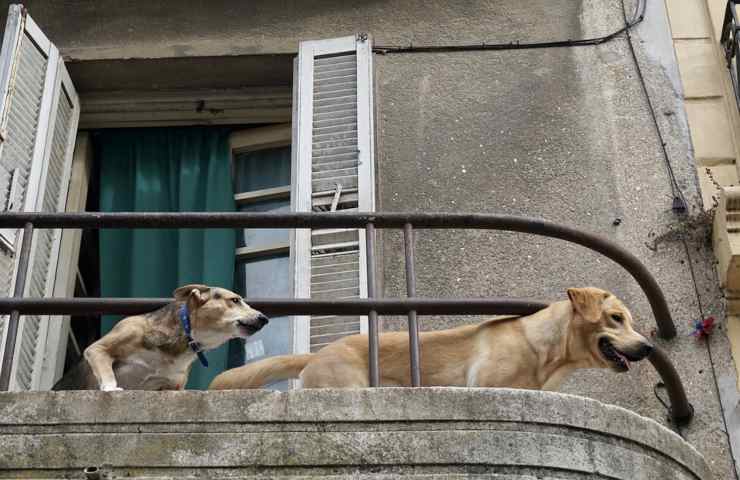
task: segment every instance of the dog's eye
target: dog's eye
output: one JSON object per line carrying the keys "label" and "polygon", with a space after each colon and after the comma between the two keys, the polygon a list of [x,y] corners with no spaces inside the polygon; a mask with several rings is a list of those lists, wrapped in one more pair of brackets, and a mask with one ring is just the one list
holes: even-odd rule
{"label": "dog's eye", "polygon": [[624,320],[622,316],[618,314],[613,314],[610,316],[613,321],[614,321],[621,324],[623,321]]}
{"label": "dog's eye", "polygon": [[235,304],[240,304],[241,300],[240,298],[236,297],[232,298],[231,301]]}

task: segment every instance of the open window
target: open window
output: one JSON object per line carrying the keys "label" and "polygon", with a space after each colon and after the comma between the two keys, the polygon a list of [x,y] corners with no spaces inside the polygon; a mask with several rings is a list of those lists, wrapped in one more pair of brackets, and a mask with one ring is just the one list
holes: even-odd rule
{"label": "open window", "polygon": [[[0,59],[0,93],[2,100],[0,107],[0,189],[4,211],[32,211],[55,212],[65,210],[80,108],[77,94],[58,51],[20,5],[12,5],[9,11]],[[10,390],[47,389],[53,374],[42,375],[55,369],[58,349],[50,345],[63,336],[63,322],[51,321],[48,316],[21,316],[11,372]],[[23,294],[32,297],[47,297],[61,294],[68,280],[57,277],[62,239],[61,229],[34,231],[28,274]],[[22,231],[2,231],[0,259],[0,294],[8,296],[14,291],[17,275],[17,263]],[[7,331],[5,327],[7,316],[0,319],[0,354],[5,348]],[[74,274],[67,269],[65,275]]]}
{"label": "open window", "polygon": [[[231,128],[232,172],[238,211],[370,211],[374,210],[372,67],[370,43],[366,35],[302,43],[294,65],[292,107],[287,84],[260,85],[247,78],[231,79],[227,86],[218,72],[213,71],[215,88],[187,85],[164,91],[100,89],[100,83],[84,79],[89,66],[73,66],[79,86],[94,83],[98,89],[78,96],[57,49],[51,44],[21,6],[10,7],[0,63],[0,209],[7,211],[78,211],[86,208],[88,183],[95,193],[93,135],[78,131],[78,122],[86,129],[219,125]],[[234,256],[237,289],[248,297],[275,297],[354,298],[367,296],[364,231],[355,229],[306,231],[256,230],[241,231]],[[21,316],[11,375],[11,390],[49,389],[63,373],[70,329],[68,317]],[[267,355],[313,351],[343,336],[366,331],[366,319],[358,317],[278,318],[247,343],[236,363],[255,360]],[[40,229],[34,233],[25,297],[72,296],[82,283],[78,261],[81,231]],[[23,232],[0,230],[0,295],[12,296],[18,271],[16,263]],[[254,67],[252,60],[223,58],[201,60],[211,65],[239,62]],[[187,60],[177,66],[204,72],[197,58]],[[0,355],[6,343],[6,318],[0,318]],[[89,318],[82,327],[96,329]],[[87,281],[89,292],[97,289]]]}
{"label": "open window", "polygon": [[[237,190],[236,199],[240,211],[346,211],[374,211],[374,172],[371,50],[368,39],[364,35],[327,40],[302,42],[295,62],[292,137],[292,150],[288,124],[238,131],[231,135]],[[296,230],[291,236],[286,230],[255,230],[243,232],[243,246],[237,250],[237,273],[244,280],[243,291],[248,297],[290,296],[330,299],[363,298],[367,295],[364,231],[356,229],[330,229],[326,230]],[[277,319],[246,343],[246,362],[272,355],[315,351],[343,336],[366,332],[367,318],[356,316],[314,316]],[[292,151],[292,161],[285,156]],[[275,387],[287,388],[287,383]]]}
{"label": "open window", "polygon": [[[287,123],[234,131],[230,137],[232,156],[232,167],[235,189],[235,202],[239,211],[248,212],[290,212],[291,176],[291,125]],[[238,235],[238,247],[235,253],[236,261],[236,277],[235,286],[239,293],[248,298],[290,297],[290,275],[289,268],[290,234],[287,229],[245,229]],[[292,353],[290,320],[285,318],[277,318],[245,342],[243,361],[253,361],[268,356]],[[287,382],[277,388],[288,388]]]}

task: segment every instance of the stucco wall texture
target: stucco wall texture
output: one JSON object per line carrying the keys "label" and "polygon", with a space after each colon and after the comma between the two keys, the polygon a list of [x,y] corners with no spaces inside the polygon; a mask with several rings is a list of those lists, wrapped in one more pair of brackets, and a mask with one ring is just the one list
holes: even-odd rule
{"label": "stucco wall texture", "polygon": [[[718,389],[736,393],[734,372],[721,324],[708,343],[690,337],[692,323],[700,317],[699,293],[703,315],[723,319],[723,306],[707,236],[709,222],[701,216],[696,174],[663,2],[649,2],[647,20],[632,31],[632,40],[658,124],[677,182],[690,204],[688,220],[671,212],[672,193],[661,144],[625,35],[597,47],[420,54],[374,54],[378,192],[378,211],[492,212],[531,215],[601,233],[631,250],[650,268],[667,296],[679,333],[674,341],[655,341],[666,349],[678,369],[697,414],[693,422],[680,433],[705,456],[715,479],[735,478]],[[26,7],[67,59],[78,62],[107,59],[296,53],[298,41],[369,32],[376,45],[430,45],[554,40],[600,36],[624,26],[620,0],[490,1],[344,1],[173,2],[59,1],[29,0]],[[614,291],[632,309],[638,328],[649,335],[654,325],[648,303],[634,280],[609,260],[564,242],[515,234],[488,232],[423,231],[417,234],[418,294],[425,296],[528,296],[554,300],[564,298],[567,287],[593,285]],[[658,377],[648,364],[638,364],[626,375],[599,371],[578,373],[562,390],[622,406],[667,425],[665,411],[652,392]],[[381,243],[383,294],[391,296],[404,294],[401,238],[385,231]],[[423,329],[437,329],[477,320],[463,317],[421,318]],[[403,318],[388,318],[384,326],[389,329],[405,328]],[[627,12],[633,11],[634,2],[627,1]]]}

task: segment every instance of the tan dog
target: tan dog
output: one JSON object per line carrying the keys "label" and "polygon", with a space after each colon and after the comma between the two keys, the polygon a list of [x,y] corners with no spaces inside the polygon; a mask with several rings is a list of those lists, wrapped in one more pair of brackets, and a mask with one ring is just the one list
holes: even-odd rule
{"label": "tan dog", "polygon": [[[553,390],[558,388],[568,374],[579,368],[610,368],[619,372],[628,370],[630,361],[638,361],[649,355],[653,347],[647,339],[633,330],[631,314],[621,301],[609,292],[594,288],[572,288],[567,291],[569,300],[557,302],[530,316],[491,320],[443,331],[425,332],[420,334],[422,386],[506,387]],[[257,388],[276,381],[301,377],[304,388],[368,387],[368,340],[366,335],[352,335],[329,345],[314,354],[277,356],[224,372],[213,380],[209,389]],[[396,332],[381,334],[379,355],[381,386],[410,386],[408,333]]]}
{"label": "tan dog", "polygon": [[[204,351],[216,348],[232,338],[245,338],[255,333],[268,323],[267,317],[247,305],[239,295],[225,289],[200,285],[186,285],[174,291],[174,302],[154,312],[125,318],[116,324],[112,330],[85,350],[84,355],[86,360],[54,386],[54,390],[69,389],[97,389],[109,391],[127,389],[160,390],[183,389],[187,381],[192,363],[197,358],[197,351]],[[192,330],[189,337],[183,326],[186,321]]]}

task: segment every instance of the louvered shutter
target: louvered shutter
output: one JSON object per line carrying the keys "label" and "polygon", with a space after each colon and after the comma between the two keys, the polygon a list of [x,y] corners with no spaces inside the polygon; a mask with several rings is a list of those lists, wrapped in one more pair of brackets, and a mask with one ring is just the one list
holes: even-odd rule
{"label": "louvered shutter", "polygon": [[[372,96],[372,51],[367,34],[328,40],[301,42],[294,75],[293,206],[294,211],[374,211],[374,148]],[[295,230],[293,257],[295,296],[325,299],[367,298],[364,230],[350,229]],[[365,331],[366,317],[315,316],[308,319],[299,317],[295,322],[295,351],[314,351],[344,336]]]}
{"label": "louvered shutter", "polygon": [[[0,60],[0,88],[2,99],[0,118],[4,139],[0,146],[0,189],[5,195],[5,210],[42,211],[48,212],[63,211],[66,201],[79,112],[77,95],[58,51],[49,41],[20,5],[12,5],[9,11]],[[61,322],[50,323],[48,317],[38,316],[21,317],[12,368],[10,389],[15,390],[38,389],[49,329],[61,328]],[[50,296],[53,292],[60,242],[61,230],[35,230],[24,295],[36,297]],[[0,258],[0,295],[7,296],[12,294],[17,273],[17,251],[20,247],[22,233],[3,231]],[[7,342],[5,325],[7,317],[0,319],[2,333],[1,354]]]}

